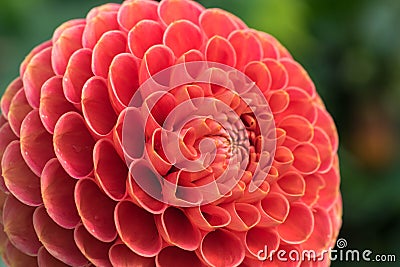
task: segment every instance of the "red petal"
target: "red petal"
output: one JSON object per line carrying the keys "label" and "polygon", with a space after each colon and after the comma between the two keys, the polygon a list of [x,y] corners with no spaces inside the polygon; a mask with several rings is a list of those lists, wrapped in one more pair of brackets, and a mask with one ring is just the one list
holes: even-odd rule
{"label": "red petal", "polygon": [[2,168],[2,174],[4,178],[5,184],[10,192],[20,201],[27,205],[34,206],[38,206],[42,204],[42,200],[40,190],[40,182],[39,178],[34,174],[26,164],[21,154],[20,145],[19,141],[14,141],[9,144],[4,153],[1,164]]}
{"label": "red petal", "polygon": [[[116,238],[117,234],[113,216],[116,203],[106,196],[92,179],[85,178],[78,181],[78,182],[75,188],[75,199],[78,212],[86,229],[95,237],[99,240],[105,242],[111,242]],[[101,208],[97,207],[101,202]]]}
{"label": "red petal", "polygon": [[269,58],[274,59],[278,59],[279,57],[279,51],[276,45],[276,41],[275,43],[271,38],[271,36],[263,32],[259,31],[253,31],[259,38],[260,41],[263,48],[263,59],[267,59]]}
{"label": "red petal", "polygon": [[286,90],[273,90],[275,91],[270,91],[267,96],[268,102],[270,106],[270,108],[273,114],[281,113],[282,112],[289,106],[290,97]]}
{"label": "red petal", "polygon": [[340,193],[339,189],[340,181],[339,171],[333,166],[332,167],[327,173],[321,174],[322,178],[323,178],[325,183],[325,187],[319,191],[319,198],[317,204],[322,207],[328,210],[334,205]]}
{"label": "red petal", "polygon": [[104,33],[114,30],[117,30],[119,27],[117,19],[117,11],[105,11],[107,10],[102,11],[97,8],[88,13],[87,19],[87,23],[84,30],[82,40],[83,47],[93,49],[97,43]]}
{"label": "red petal", "polygon": [[38,108],[40,101],[40,96],[41,88],[45,81],[54,75],[54,73],[51,64],[51,54],[52,48],[48,47],[33,57],[27,66],[26,70],[23,76],[23,82],[27,100],[30,105],[34,108]]}
{"label": "red petal", "polygon": [[167,25],[169,25],[174,22],[180,20],[185,20],[190,21],[193,23],[198,24],[198,19],[201,13],[205,9],[202,6],[194,1],[176,0],[165,0],[160,3],[158,7],[158,13],[162,21]]}
{"label": "red petal", "polygon": [[202,230],[209,231],[227,226],[231,222],[231,217],[229,213],[224,209],[218,206],[210,205],[204,205],[199,207],[190,207],[185,209],[186,214],[192,222],[194,224]]}
{"label": "red petal", "polygon": [[135,56],[142,59],[146,51],[152,46],[158,44],[162,44],[163,38],[164,30],[161,25],[157,22],[152,20],[142,20],[135,25],[129,32],[128,37],[128,44],[130,52]]}
{"label": "red petal", "polygon": [[154,220],[154,216],[143,209],[128,201],[123,201],[118,203],[115,212],[115,219],[117,228],[119,235],[125,244],[136,253],[142,256],[149,257],[156,256],[160,251],[162,247],[162,240],[157,230]]}
{"label": "red petal", "polygon": [[66,99],[72,103],[80,105],[81,98],[81,94],[83,87],[85,83],[89,78],[93,76],[92,69],[91,71],[92,51],[84,48],[76,51],[69,60],[64,77],[63,82],[63,88]]}
{"label": "red petal", "polygon": [[71,229],[75,227],[80,220],[76,207],[74,197],[74,192],[76,181],[66,173],[60,164],[57,159],[52,159],[45,165],[41,178],[41,191],[43,198],[44,205],[49,216],[60,226],[67,229]]}
{"label": "red petal", "polygon": [[263,255],[265,254],[258,255],[260,250],[264,251],[266,246],[268,250],[267,253],[269,253],[273,250],[276,251],[279,246],[280,242],[280,238],[275,229],[266,228],[260,227],[254,227],[246,232],[245,237],[245,244],[247,251],[247,253],[250,257],[255,258],[261,256],[269,258],[270,255]]}
{"label": "red petal", "polygon": [[139,77],[139,84],[143,84],[147,79],[159,72],[171,66],[175,61],[175,57],[172,50],[168,47],[163,45],[155,45],[148,50],[145,54],[140,66]]}
{"label": "red petal", "polygon": [[289,79],[288,84],[288,86],[291,86],[298,87],[304,90],[312,97],[316,94],[316,91],[315,86],[305,70],[303,68],[301,65],[293,60],[288,59],[284,59],[280,61],[284,66],[288,74]]}
{"label": "red petal", "polygon": [[47,132],[42,123],[40,119],[39,111],[36,109],[30,112],[25,118],[21,126],[20,136],[21,152],[24,159],[30,169],[38,176],[40,176],[45,165],[50,159],[55,157],[53,145],[52,140],[52,136]]}
{"label": "red petal", "polygon": [[82,47],[82,42],[81,44],[82,36],[85,25],[79,24],[68,28],[64,30],[56,40],[54,40],[53,45],[51,57],[52,62],[52,66],[55,73],[59,75],[63,75],[64,74],[70,57],[74,52]]}
{"label": "red petal", "polygon": [[87,231],[81,224],[75,228],[74,235],[74,239],[78,247],[84,256],[96,266],[100,266],[105,267],[112,266],[108,256],[108,253],[112,243],[104,243],[95,238],[89,233]]}
{"label": "red petal", "polygon": [[20,67],[20,77],[23,77],[26,70],[27,66],[35,55],[37,55],[37,54],[51,46],[52,46],[52,41],[50,40],[45,42],[44,42],[35,47],[25,58],[21,64]]}
{"label": "red petal", "polygon": [[2,253],[3,258],[5,263],[9,266],[18,267],[25,267],[27,266],[34,267],[38,266],[37,262],[36,257],[32,257],[25,254],[13,246],[11,242],[7,242],[7,243],[3,252]]}
{"label": "red petal", "polygon": [[[269,70],[265,64],[261,62],[250,62],[245,68],[244,73],[254,82],[255,82],[258,88],[261,92],[265,94],[271,87],[271,74]],[[273,107],[273,103],[269,99],[269,103],[271,106],[271,110],[274,111]]]}
{"label": "red petal", "polygon": [[304,195],[305,193],[305,182],[303,178],[299,173],[295,172],[287,172],[278,179],[276,184],[279,188],[279,190],[289,201],[293,201],[298,199]]}
{"label": "red petal", "polygon": [[98,76],[105,78],[107,78],[110,65],[114,57],[119,54],[126,52],[127,44],[127,40],[126,36],[123,32],[119,31],[108,31],[102,35],[102,36],[98,41],[93,49],[92,66],[93,73]]}
{"label": "red petal", "polygon": [[221,207],[225,209],[229,212],[231,218],[231,222],[225,228],[235,231],[246,231],[258,224],[261,218],[260,212],[258,210],[254,205],[245,203],[236,203],[232,202],[228,204],[221,204]]}
{"label": "red petal", "polygon": [[153,20],[157,21],[158,19],[157,9],[159,4],[153,1],[143,0],[131,0],[129,1],[124,1],[121,6],[118,13],[118,22],[123,29],[127,31],[131,30],[139,21],[147,19],[149,20]]}
{"label": "red petal", "polygon": [[262,48],[260,42],[252,32],[248,30],[238,30],[231,33],[228,38],[234,48],[236,52],[237,57],[237,61],[236,68],[242,71],[248,63],[252,61],[260,61],[262,58]]}
{"label": "red petal", "polygon": [[10,241],[17,248],[22,252],[28,255],[34,256],[37,255],[38,251],[41,246],[41,244],[34,230],[32,216],[36,208],[25,205],[19,201],[11,195],[9,195],[6,200],[3,207],[3,219],[4,231],[7,235]]}
{"label": "red petal", "polygon": [[92,172],[93,168],[92,153],[95,142],[87,129],[83,118],[77,112],[68,112],[60,118],[55,127],[53,138],[53,143],[57,157],[63,167],[69,175],[75,178],[79,178],[87,176]]}
{"label": "red petal", "polygon": [[277,230],[281,239],[287,243],[292,244],[298,244],[302,243],[307,240],[310,236],[313,230],[314,226],[314,218],[310,208],[303,203],[297,203],[292,203],[290,207],[289,213],[284,223],[278,226]]}
{"label": "red petal", "polygon": [[134,263],[138,266],[143,267],[154,267],[155,265],[155,261],[154,257],[143,257],[135,253],[126,246],[123,244],[115,244],[110,248],[109,253],[109,257],[111,262],[113,266],[118,267],[131,267],[133,262]]}
{"label": "red petal", "polygon": [[22,80],[21,78],[17,78],[11,82],[7,87],[2,97],[1,98],[1,112],[5,118],[7,118],[10,107],[11,102],[13,98],[17,93],[23,86]]}
{"label": "red petal", "polygon": [[320,157],[321,163],[320,168],[317,170],[322,173],[327,172],[331,167],[333,163],[333,152],[329,137],[321,128],[315,126],[314,131],[314,136],[312,142],[312,143],[317,149]]}
{"label": "red petal", "polygon": [[210,8],[212,9],[207,9],[202,12],[199,19],[199,23],[202,29],[205,33],[208,38],[210,38],[216,35],[226,38],[230,35],[230,33],[240,28],[238,24],[237,24],[235,20],[235,16],[228,12],[224,10],[217,8]]}
{"label": "red petal", "polygon": [[100,139],[96,144],[94,148],[93,156],[94,162],[94,173],[97,180],[101,187],[105,192],[108,196],[114,200],[119,201],[123,199],[126,195],[126,182],[128,175],[128,168],[123,160],[119,156],[114,148],[113,143],[106,139]]}
{"label": "red petal", "polygon": [[319,193],[321,189],[325,187],[325,182],[321,175],[317,174],[313,174],[304,177],[305,185],[305,189],[304,196],[300,199],[309,206],[313,206],[317,201],[319,197]]}
{"label": "red petal", "polygon": [[280,62],[273,59],[264,59],[262,62],[266,65],[271,75],[271,81],[272,79],[271,86],[271,90],[283,89],[283,88],[287,87],[288,81],[288,73],[283,64]]}
{"label": "red petal", "polygon": [[73,230],[67,230],[57,225],[48,215],[45,210],[44,205],[36,209],[33,216],[33,222],[36,233],[43,245],[50,254],[57,259],[69,265],[74,266],[85,266],[88,262],[86,258],[82,255],[75,243],[73,234]]}
{"label": "red petal", "polygon": [[117,116],[111,104],[108,91],[108,88],[105,80],[100,77],[95,76],[89,79],[85,84],[82,93],[82,110],[85,120],[92,131],[100,138],[104,137],[110,134],[112,129],[116,123],[117,119]]}
{"label": "red petal", "polygon": [[73,19],[63,23],[55,29],[55,30],[52,37],[52,43],[58,42],[57,41],[63,33],[65,31],[71,28],[74,28],[75,26],[84,25],[86,24],[86,20],[84,19]]}
{"label": "red petal", "polygon": [[242,243],[238,237],[233,233],[226,230],[219,229],[205,235],[202,241],[201,246],[199,252],[203,258],[206,263],[213,266],[227,266],[225,267],[235,266],[239,265],[243,260],[245,256],[245,250]]}
{"label": "red petal", "polygon": [[179,248],[174,246],[169,246],[171,247],[166,247],[157,255],[156,260],[156,267],[167,267],[171,266],[178,267],[185,267],[189,266],[194,267],[203,267],[205,266],[199,259],[194,252],[183,250]]}
{"label": "red petal", "polygon": [[192,251],[198,248],[200,244],[201,240],[201,234],[198,228],[194,227],[183,211],[177,208],[169,207],[162,214],[155,217],[155,221],[159,232],[165,241],[184,250]]}
{"label": "red petal", "polygon": [[300,144],[294,148],[293,153],[294,158],[293,165],[300,173],[305,174],[309,174],[313,173],[319,169],[321,162],[318,152],[318,151],[315,147],[315,146],[309,143],[302,143]]}
{"label": "red petal", "polygon": [[19,137],[20,135],[20,130],[22,122],[26,116],[32,109],[30,105],[28,103],[26,98],[25,93],[23,88],[21,88],[12,99],[11,102],[8,114],[8,120],[11,128],[15,134],[15,135]]}
{"label": "red petal", "polygon": [[291,150],[290,150],[286,147],[282,146],[278,146],[275,152],[274,162],[273,160],[273,166],[277,169],[279,174],[281,175],[288,170],[291,165],[292,167],[292,165],[294,161],[294,156]]}
{"label": "red petal", "polygon": [[[186,20],[181,20],[173,23],[169,25],[165,31],[163,40],[164,44],[170,48],[174,53],[176,57],[179,57],[186,52],[192,49],[198,50],[202,47],[203,43],[203,37],[201,32],[198,26]],[[168,2],[164,1],[163,3]]]}
{"label": "red petal", "polygon": [[322,109],[323,108],[318,107],[317,110],[317,119],[315,125],[323,129],[325,132],[329,137],[330,138],[333,152],[336,153],[338,148],[338,136],[335,124],[332,118],[327,111]]}
{"label": "red petal", "polygon": [[[286,132],[286,136],[294,139],[299,142],[308,142],[312,140],[314,134],[314,130],[313,127],[310,122],[305,119],[305,118],[295,115],[291,115],[284,118],[280,121],[278,122],[277,126],[282,129]],[[285,141],[285,145],[288,146],[288,141],[287,138]]]}
{"label": "red petal", "polygon": [[110,66],[108,80],[110,85],[108,90],[111,90],[110,96],[112,105],[117,112],[120,112],[128,106],[134,94],[139,87],[139,83],[138,72],[140,61],[129,53],[123,53],[116,56],[113,60]]}
{"label": "red petal", "polygon": [[229,41],[223,37],[219,36],[213,36],[208,42],[206,46],[206,51],[205,53],[207,62],[208,61],[217,62],[223,64],[233,67],[237,66],[236,65],[237,57],[235,51],[233,47]]}

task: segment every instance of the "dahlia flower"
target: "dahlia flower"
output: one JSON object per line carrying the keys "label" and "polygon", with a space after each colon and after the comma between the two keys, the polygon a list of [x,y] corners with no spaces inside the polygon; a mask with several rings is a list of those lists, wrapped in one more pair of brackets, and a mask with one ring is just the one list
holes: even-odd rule
{"label": "dahlia flower", "polygon": [[[1,212],[0,251],[6,264],[10,266],[237,266],[330,266],[329,257],[322,253],[334,245],[341,223],[341,197],[339,189],[338,138],[334,123],[306,72],[277,40],[269,34],[248,28],[239,18],[221,9],[206,9],[196,2],[188,0],[128,0],[120,4],[107,4],[92,9],[85,18],[68,21],[57,28],[50,40],[34,48],[21,64],[19,76],[7,88],[1,100],[0,139],[1,176]],[[266,246],[269,251],[316,251],[313,258],[281,261],[270,252],[259,259]]]}

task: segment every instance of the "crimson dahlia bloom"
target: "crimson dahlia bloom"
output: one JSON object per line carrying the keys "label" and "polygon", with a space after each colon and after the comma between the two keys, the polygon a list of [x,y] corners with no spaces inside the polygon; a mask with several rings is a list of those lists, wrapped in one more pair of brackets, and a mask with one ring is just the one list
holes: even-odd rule
{"label": "crimson dahlia bloom", "polygon": [[[341,223],[342,202],[339,189],[338,138],[334,123],[306,72],[277,40],[269,34],[250,29],[238,17],[219,9],[207,9],[190,0],[128,0],[120,4],[108,4],[92,9],[86,18],[68,21],[56,29],[51,40],[35,47],[21,64],[19,77],[10,84],[1,100],[0,134],[2,226],[5,232],[0,231],[0,248],[4,261],[10,266],[270,266],[329,266],[329,257],[318,257],[325,250],[334,246]],[[293,261],[280,261],[272,255],[262,255],[266,246],[270,250],[298,251],[313,250],[316,254],[315,258]]]}

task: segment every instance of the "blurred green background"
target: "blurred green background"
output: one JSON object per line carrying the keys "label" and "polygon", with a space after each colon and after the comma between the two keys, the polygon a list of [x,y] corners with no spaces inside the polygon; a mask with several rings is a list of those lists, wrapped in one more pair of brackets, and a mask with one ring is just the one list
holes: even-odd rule
{"label": "blurred green background", "polygon": [[[400,105],[400,0],[229,0],[202,0],[201,3],[207,7],[221,7],[239,16],[251,27],[271,33],[280,40],[306,69],[316,84],[318,90],[335,120],[338,128],[341,142],[340,157],[342,182],[341,186],[344,204],[343,226],[339,236],[347,240],[349,249],[370,249],[376,254],[396,254],[397,263],[377,263],[335,262],[331,266],[400,266]],[[72,18],[84,17],[90,8],[106,2],[97,0],[0,0],[0,88],[2,92],[10,81],[18,75],[18,66],[28,52],[36,45],[50,38],[55,28],[63,22]]]}

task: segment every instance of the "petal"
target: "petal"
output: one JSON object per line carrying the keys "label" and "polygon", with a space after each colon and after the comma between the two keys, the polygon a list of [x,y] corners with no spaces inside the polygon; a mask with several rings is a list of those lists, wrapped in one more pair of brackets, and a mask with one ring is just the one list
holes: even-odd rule
{"label": "petal", "polygon": [[11,102],[8,114],[8,120],[11,128],[15,134],[15,135],[19,137],[20,135],[20,130],[22,122],[26,116],[32,109],[30,105],[28,103],[25,94],[24,90],[22,87],[16,94],[12,99]]}
{"label": "petal", "polygon": [[127,246],[137,254],[146,257],[152,257],[157,255],[160,251],[162,247],[162,240],[157,230],[154,220],[154,216],[143,209],[128,201],[119,202],[115,210],[115,220],[119,236]]}
{"label": "petal", "polygon": [[298,244],[302,243],[307,240],[310,236],[313,230],[314,226],[314,218],[312,213],[310,209],[303,203],[296,202],[291,204],[290,208],[289,213],[284,223],[278,226],[277,230],[281,239],[287,243],[292,244]]}
{"label": "petal", "polygon": [[38,206],[42,204],[42,200],[40,190],[40,180],[30,169],[26,164],[21,154],[20,145],[19,141],[14,141],[9,144],[4,153],[1,164],[2,168],[2,174],[4,178],[5,184],[10,192],[20,201],[27,205],[32,206]]}
{"label": "petal", "polygon": [[67,229],[71,229],[75,227],[80,220],[76,207],[74,197],[74,191],[76,183],[76,180],[69,176],[64,170],[57,159],[55,158],[47,163],[43,170],[41,178],[41,191],[45,208],[46,208],[48,215],[60,226]]}
{"label": "petal", "polygon": [[293,153],[294,159],[293,163],[293,167],[297,169],[300,173],[305,174],[309,174],[313,173],[319,169],[321,162],[318,152],[318,151],[315,147],[315,146],[309,143],[302,143],[300,144],[294,148]]}
{"label": "petal", "polygon": [[52,48],[48,47],[33,57],[27,66],[26,70],[23,76],[23,80],[24,88],[27,100],[30,105],[34,108],[38,108],[40,101],[40,96],[41,88],[45,81],[54,75],[54,73],[51,64],[51,56]]}
{"label": "petal", "polygon": [[111,104],[108,91],[108,88],[105,80],[98,76],[94,76],[87,81],[84,86],[82,93],[82,110],[85,120],[90,128],[94,133],[94,134],[100,138],[104,137],[110,134],[112,129],[116,123],[117,120],[117,116]]}
{"label": "petal", "polygon": [[92,153],[95,142],[87,129],[83,118],[77,112],[68,112],[60,118],[55,127],[53,138],[53,143],[57,157],[63,167],[69,175],[75,178],[79,178],[87,176],[92,172],[93,168]]}
{"label": "petal", "polygon": [[81,94],[83,87],[85,83],[89,78],[93,76],[92,69],[91,71],[92,51],[89,49],[82,49],[78,50],[71,56],[67,66],[63,81],[63,88],[66,99],[72,103],[80,105],[81,98]]}
{"label": "petal", "polygon": [[39,111],[36,109],[30,112],[25,118],[21,126],[20,136],[21,152],[24,159],[28,166],[39,178],[45,165],[50,159],[55,157],[54,150],[52,142],[52,136],[47,132],[42,123],[40,119]]}
{"label": "petal", "polygon": [[272,38],[270,35],[260,31],[253,31],[258,37],[261,43],[263,50],[263,59],[267,59],[269,58],[274,59],[278,59],[279,57],[279,50],[276,45],[276,43]]}
{"label": "petal", "polygon": [[321,175],[317,174],[312,174],[304,177],[305,185],[305,189],[304,196],[300,199],[309,206],[313,206],[317,201],[319,197],[319,193],[321,189],[325,187],[325,182]]}
{"label": "petal", "polygon": [[69,266],[55,258],[42,246],[39,250],[37,258],[38,265],[42,267],[67,267]]}
{"label": "petal", "polygon": [[198,248],[200,244],[201,240],[201,234],[198,228],[193,225],[182,210],[174,207],[168,207],[162,214],[155,217],[155,221],[159,232],[165,241],[184,250],[192,251]]}
{"label": "petal", "polygon": [[22,79],[19,77],[15,79],[7,86],[7,87],[2,97],[1,98],[1,112],[5,118],[7,118],[10,107],[11,102],[16,93],[23,87]]}
{"label": "petal", "polygon": [[96,144],[94,148],[93,154],[94,166],[94,173],[97,180],[100,186],[111,199],[118,201],[122,200],[126,195],[126,182],[128,175],[128,168],[123,160],[119,156],[114,147],[112,142],[107,139],[100,139]]}
{"label": "petal", "polygon": [[86,25],[83,24],[79,24],[65,29],[53,43],[52,54],[51,53],[52,66],[55,73],[59,75],[63,75],[64,74],[70,57],[74,52],[82,47],[82,43],[81,43],[83,31]]}
{"label": "petal", "polygon": [[[273,229],[261,227],[254,227],[246,232],[245,237],[245,246],[247,250],[248,255],[253,258],[258,258],[260,250],[264,251],[265,247],[267,247],[269,253],[273,250],[276,251],[279,246],[280,242],[279,234]],[[271,255],[261,255],[268,258]]]}
{"label": "petal", "polygon": [[234,31],[240,29],[239,25],[235,22],[234,15],[224,10],[217,8],[210,8],[212,9],[207,9],[202,12],[199,19],[199,23],[202,29],[205,33],[208,38],[210,38],[217,35],[226,38]]}
{"label": "petal", "polygon": [[[75,188],[75,199],[78,212],[86,229],[97,239],[104,242],[111,242],[116,238],[117,234],[113,216],[116,203],[110,199],[104,194],[93,180],[88,178],[86,178],[78,181],[78,182]],[[101,203],[101,207],[99,210],[98,204]]]}
{"label": "petal", "polygon": [[206,263],[212,266],[236,266],[240,264],[243,260],[245,256],[245,250],[240,240],[236,235],[231,232],[226,230],[219,229],[206,234],[203,238],[199,252],[203,259]]}
{"label": "petal", "polygon": [[64,32],[65,31],[71,28],[74,28],[75,26],[84,25],[86,24],[86,20],[84,19],[73,19],[63,23],[55,29],[55,30],[52,37],[52,43],[55,43],[61,36]]}
{"label": "petal", "polygon": [[289,79],[288,84],[288,86],[291,86],[298,87],[304,90],[312,97],[316,94],[316,90],[314,85],[311,79],[301,65],[293,60],[288,59],[284,59],[280,61],[284,66],[288,74]]}
{"label": "petal", "polygon": [[314,136],[312,142],[312,143],[317,149],[320,156],[321,163],[320,168],[317,170],[322,173],[327,172],[331,167],[333,163],[333,152],[331,144],[329,137],[321,128],[315,126],[314,131]]}
{"label": "petal", "polygon": [[[0,128],[0,160],[3,156],[4,152],[6,148],[12,141],[17,140],[17,138],[13,132],[9,124],[10,123],[4,123]],[[0,165],[0,169],[1,171],[1,167]]]}
{"label": "petal", "polygon": [[117,30],[119,27],[117,19],[117,11],[98,10],[92,13],[92,11],[88,13],[86,26],[83,33],[82,42],[84,48],[88,48],[93,49],[97,43],[104,33],[114,30]]}
{"label": "petal", "polygon": [[37,255],[39,249],[41,245],[33,227],[33,221],[32,216],[36,208],[25,205],[17,200],[16,198],[11,195],[9,195],[6,200],[3,207],[3,219],[4,231],[7,235],[11,243],[18,249],[22,252],[28,255],[33,256]]}
{"label": "petal", "polygon": [[62,76],[54,76],[45,82],[41,90],[40,106],[39,107],[40,118],[44,126],[49,133],[54,133],[54,128],[56,123],[61,116],[65,113],[75,110],[74,106],[69,102],[66,99],[63,92],[62,81]]}
{"label": "petal", "polygon": [[287,87],[288,81],[289,80],[287,71],[282,63],[276,60],[272,59],[265,59],[262,61],[267,67],[271,75],[271,80],[272,80],[270,89],[273,90],[283,89],[283,88]]}
{"label": "petal", "polygon": [[164,30],[161,25],[157,22],[152,20],[142,20],[135,25],[129,32],[128,37],[128,43],[129,49],[132,54],[138,58],[142,59],[146,51],[151,47],[158,44],[162,44],[163,38]]}
{"label": "petal", "polygon": [[205,266],[199,259],[194,252],[184,250],[174,246],[169,246],[171,247],[166,247],[157,255],[156,260],[156,266],[159,267],[167,267],[171,266],[178,267],[184,267],[188,266],[199,267],[203,267]]}
{"label": "petal", "polygon": [[237,57],[237,61],[236,68],[240,70],[244,69],[247,64],[252,61],[260,61],[262,58],[262,48],[260,42],[252,32],[248,30],[236,30],[229,35],[228,39],[234,48],[236,52]]}
{"label": "petal", "polygon": [[135,253],[126,246],[127,245],[121,244],[115,244],[110,248],[109,253],[109,257],[112,264],[112,266],[119,267],[131,267],[131,264],[134,263],[138,266],[143,267],[154,267],[155,265],[155,261],[154,257],[144,257],[139,255]]}
{"label": "petal", "polygon": [[147,50],[141,63],[139,73],[139,84],[143,84],[146,80],[159,72],[171,66],[175,61],[175,57],[173,51],[169,47],[162,45],[156,45]]}
{"label": "petal", "polygon": [[[163,39],[163,43],[170,48],[174,53],[176,57],[179,57],[186,52],[192,49],[198,50],[202,47],[203,43],[203,37],[201,32],[198,26],[189,21],[185,20],[179,20],[169,25],[165,31]],[[185,1],[174,1],[177,2],[187,2]],[[168,1],[164,1],[164,3]],[[182,33],[186,33],[183,35]]]}
{"label": "petal", "polygon": [[185,213],[192,222],[194,224],[202,230],[209,231],[227,226],[231,222],[231,217],[229,213],[224,209],[218,206],[210,205],[203,205],[199,207],[189,207],[185,209]]}
{"label": "petal", "polygon": [[186,20],[196,24],[198,24],[198,19],[201,12],[205,9],[202,6],[194,1],[176,0],[165,0],[160,3],[158,7],[158,14],[162,21],[167,25],[169,25],[174,22],[180,20]]}
{"label": "petal", "polygon": [[132,0],[130,1],[124,1],[121,6],[118,12],[118,23],[124,30],[129,31],[139,22],[146,19],[151,20],[158,21],[158,12],[157,14],[158,3],[153,1],[143,0]]}
{"label": "petal", "polygon": [[325,187],[319,191],[319,198],[317,204],[327,210],[329,210],[335,203],[340,194],[339,188],[340,184],[340,175],[338,170],[333,166],[332,166],[330,170],[324,174],[320,174],[322,177],[325,183]]}
{"label": "petal", "polygon": [[46,49],[52,46],[52,41],[50,40],[47,41],[42,43],[37,46],[31,50],[31,52],[27,55],[23,61],[20,66],[20,77],[23,77],[26,70],[27,66],[30,62],[34,56]]}
{"label": "petal", "polygon": [[[261,62],[250,62],[245,68],[244,73],[254,82],[255,82],[258,88],[261,92],[265,94],[271,87],[271,74],[269,70],[265,64]],[[273,106],[274,108],[273,104],[269,99],[269,103],[271,107],[271,110],[274,111]]]}
{"label": "petal", "polygon": [[102,36],[98,41],[93,49],[92,66],[93,73],[98,76],[105,78],[107,78],[110,65],[114,57],[119,54],[126,52],[127,40],[126,36],[123,32],[119,31],[108,31],[102,35]]}
{"label": "petal", "polygon": [[279,193],[271,192],[263,199],[256,204],[256,205],[259,210],[261,214],[261,219],[258,226],[269,227],[281,224],[285,221],[288,215],[290,206],[288,200],[283,196]]}
{"label": "petal", "polygon": [[247,231],[259,223],[261,217],[260,213],[257,208],[253,205],[245,203],[236,203],[232,202],[229,204],[221,204],[221,207],[225,209],[229,212],[231,218],[231,222],[225,228],[235,231]]}
{"label": "petal", "polygon": [[283,146],[278,146],[275,152],[274,162],[273,160],[273,166],[277,169],[279,174],[281,175],[288,170],[291,165],[292,167],[292,165],[294,161],[294,156],[292,152],[287,147]]}
{"label": "petal", "polygon": [[111,90],[110,96],[112,105],[117,112],[120,112],[127,107],[130,103],[133,96],[139,87],[139,80],[138,73],[140,61],[129,53],[123,53],[116,56],[113,60],[110,66],[108,80],[110,85],[108,90]]}
{"label": "petal", "polygon": [[325,131],[325,132],[329,137],[330,138],[333,152],[336,153],[338,149],[338,135],[335,124],[332,118],[327,111],[319,107],[317,109],[317,119],[315,123],[315,125],[319,127]]}
{"label": "petal", "polygon": [[275,91],[270,91],[267,96],[268,102],[270,106],[270,108],[273,114],[281,113],[282,112],[287,108],[289,104],[290,98],[289,94],[284,90],[273,90]]}
{"label": "petal", "polygon": [[305,193],[305,182],[302,175],[301,175],[297,172],[290,171],[288,172],[287,172],[278,179],[276,184],[279,189],[279,190],[289,201],[293,201],[298,199],[304,195]]}
{"label": "petal", "polygon": [[7,242],[7,243],[3,252],[2,253],[3,258],[5,263],[9,266],[18,267],[22,267],[31,266],[33,267],[38,266],[37,262],[36,257],[29,256],[19,250],[15,247],[13,246],[11,242]]}
{"label": "petal", "polygon": [[52,256],[68,265],[75,266],[84,266],[88,263],[87,259],[83,256],[76,245],[74,240],[73,231],[65,229],[57,225],[48,215],[45,210],[44,205],[36,209],[33,216],[33,222],[35,230],[41,242],[46,249]]}
{"label": "petal", "polygon": [[233,47],[229,41],[223,37],[219,36],[215,36],[210,39],[209,39],[207,43],[205,52],[206,58],[207,61],[216,62],[227,65],[233,67],[237,66],[236,65],[237,58],[236,53]]}
{"label": "petal", "polygon": [[108,253],[112,243],[104,243],[95,238],[81,225],[80,225],[75,228],[74,235],[74,239],[78,247],[84,256],[96,266],[100,266],[105,267],[112,266],[108,256]]}
{"label": "petal", "polygon": [[[284,118],[280,121],[277,124],[278,127],[282,129],[286,132],[286,136],[294,139],[299,142],[308,142],[312,140],[314,134],[314,130],[313,127],[309,121],[302,117],[294,115],[292,115]],[[286,138],[285,143],[288,141]]]}

